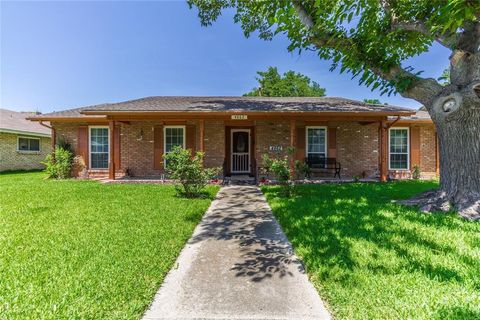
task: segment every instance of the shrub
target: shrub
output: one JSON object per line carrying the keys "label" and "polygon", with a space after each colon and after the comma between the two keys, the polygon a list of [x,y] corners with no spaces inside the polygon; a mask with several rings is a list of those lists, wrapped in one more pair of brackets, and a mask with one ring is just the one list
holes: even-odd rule
{"label": "shrub", "polygon": [[269,156],[268,154],[263,154],[262,157],[262,163],[265,170],[268,176],[268,173],[269,175],[272,165],[272,161],[273,161]]}
{"label": "shrub", "polygon": [[311,172],[311,170],[307,163],[297,160],[295,162],[295,171],[303,175],[303,178],[307,179],[309,176]]}
{"label": "shrub", "polygon": [[289,166],[289,160],[287,156],[281,159],[270,159],[265,153],[262,158],[264,159],[268,158],[271,163],[271,170],[275,176],[276,179],[282,190],[282,193],[286,196],[291,196],[294,192],[294,186]]}
{"label": "shrub", "polygon": [[412,176],[414,178],[412,179],[419,180],[421,176],[421,170],[419,166],[417,165],[416,164],[413,168]]}
{"label": "shrub", "polygon": [[264,171],[263,174],[265,175],[261,178],[262,182],[264,182],[270,178],[271,169],[272,165],[272,160],[269,156],[268,154],[264,154],[260,157],[262,158],[262,163]]}
{"label": "shrub", "polygon": [[60,179],[66,179],[71,177],[71,171],[74,157],[73,153],[69,150],[57,145],[53,153],[48,155],[43,163],[46,167],[45,171],[49,178]]}
{"label": "shrub", "polygon": [[66,150],[72,153],[73,155],[73,149],[71,145],[65,138],[61,137],[57,140],[56,147]]}
{"label": "shrub", "polygon": [[205,187],[211,179],[215,177],[221,169],[219,168],[204,168],[203,165],[204,152],[196,152],[194,156],[189,150],[178,147],[174,147],[172,152],[165,154],[164,157],[167,163],[166,170],[168,175],[177,182],[176,189],[178,193],[187,197],[198,197],[202,195]]}

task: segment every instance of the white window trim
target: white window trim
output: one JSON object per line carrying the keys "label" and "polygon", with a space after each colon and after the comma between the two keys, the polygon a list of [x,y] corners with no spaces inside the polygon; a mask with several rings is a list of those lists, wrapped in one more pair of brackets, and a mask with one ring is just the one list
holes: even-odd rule
{"label": "white window trim", "polygon": [[[183,143],[182,148],[186,149],[186,126],[184,125],[167,125],[163,127],[163,153],[164,155],[167,154],[166,147],[166,130],[170,128],[182,128],[183,130]],[[164,165],[164,169],[166,166],[166,159],[163,159]]]}
{"label": "white window trim", "polygon": [[[22,153],[40,153],[41,151],[41,139],[37,137],[23,136],[17,136],[17,152]],[[19,147],[19,142],[20,138],[27,139],[38,140],[39,142],[39,150],[21,150]]]}
{"label": "white window trim", "polygon": [[[389,170],[396,171],[410,171],[410,128],[408,127],[391,127],[390,129],[389,127],[388,138],[388,166]],[[405,169],[391,168],[391,154],[405,154],[403,153],[391,153],[390,149],[391,141],[391,130],[395,130],[397,129],[402,129],[407,130],[407,168]]]}
{"label": "white window trim", "polygon": [[[308,160],[308,153],[309,155],[308,148],[308,129],[324,129],[325,131],[325,144],[324,148],[325,158],[329,157],[328,156],[327,152],[328,150],[328,128],[325,126],[306,126],[305,129],[305,156]],[[311,154],[318,154],[318,152],[315,152]]]}
{"label": "white window trim", "polygon": [[[110,165],[110,131],[109,126],[89,126],[88,129],[88,149],[89,159],[88,168],[94,170],[108,170]],[[108,164],[107,168],[93,168],[92,166],[91,153],[92,155],[91,148],[91,129],[95,129],[93,128],[99,128],[108,129],[108,152],[107,150],[108,158]]]}

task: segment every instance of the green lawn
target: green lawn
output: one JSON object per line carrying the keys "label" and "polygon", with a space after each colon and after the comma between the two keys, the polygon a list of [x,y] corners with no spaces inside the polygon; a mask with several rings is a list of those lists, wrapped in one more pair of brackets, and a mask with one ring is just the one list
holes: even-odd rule
{"label": "green lawn", "polygon": [[480,319],[480,223],[465,221],[452,214],[448,215],[437,214],[431,215],[422,214],[413,209],[393,204],[390,200],[404,198],[438,186],[433,182],[416,182],[412,181],[384,184],[312,185],[300,185],[297,197],[290,199],[280,197],[278,188],[271,186],[262,188],[275,214],[299,256],[303,259],[311,279],[337,319]]}
{"label": "green lawn", "polygon": [[[91,181],[43,181],[43,173],[0,173],[0,319],[86,319],[135,319],[141,316],[188,238],[210,204],[211,199],[184,199],[175,197],[173,186],[155,185],[105,185]],[[209,186],[209,194],[213,197],[218,188]]]}

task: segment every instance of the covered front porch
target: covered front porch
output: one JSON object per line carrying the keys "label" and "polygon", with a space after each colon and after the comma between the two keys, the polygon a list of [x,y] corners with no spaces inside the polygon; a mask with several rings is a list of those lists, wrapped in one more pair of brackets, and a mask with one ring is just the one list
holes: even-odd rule
{"label": "covered front porch", "polygon": [[[262,166],[262,155],[267,154],[271,157],[284,157],[289,155],[288,150],[295,150],[290,157],[290,168],[294,170],[295,161],[305,162],[312,158],[334,159],[341,167],[341,177],[334,177],[334,172],[326,170],[309,178],[313,181],[351,181],[358,179],[387,181],[388,172],[388,161],[387,142],[388,130],[392,123],[386,116],[344,115],[281,115],[241,114],[233,113],[205,117],[189,116],[183,114],[183,118],[170,116],[108,116],[108,123],[82,126],[78,128],[80,138],[77,149],[84,158],[89,177],[101,177],[120,181],[144,180],[166,181],[164,155],[176,145],[180,145],[193,151],[200,151],[205,153],[204,163],[206,167],[221,167],[220,179],[238,176],[248,176],[260,182]],[[101,157],[103,161],[99,162],[95,145],[98,139],[93,130],[103,127],[102,148],[109,150]],[[104,143],[107,135],[109,143]],[[298,180],[304,179],[297,176]]]}

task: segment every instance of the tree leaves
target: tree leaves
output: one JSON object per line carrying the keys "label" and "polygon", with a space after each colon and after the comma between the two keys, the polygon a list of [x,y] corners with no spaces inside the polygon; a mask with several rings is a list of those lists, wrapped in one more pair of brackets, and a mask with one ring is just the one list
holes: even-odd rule
{"label": "tree leaves", "polygon": [[259,71],[256,73],[260,76],[256,78],[259,84],[260,85],[248,93],[244,94],[244,96],[255,96],[278,97],[287,97],[291,96],[298,97],[320,97],[325,96],[325,89],[305,75],[290,70],[284,73],[282,78],[276,67],[269,67],[267,71]]}
{"label": "tree leaves", "polygon": [[[431,44],[443,34],[454,34],[463,28],[467,23],[478,20],[480,16],[480,1],[476,0],[411,0],[395,1],[363,0],[317,0],[313,1],[291,0],[261,1],[237,0],[189,0],[189,4],[199,8],[199,17],[203,25],[208,25],[217,19],[222,9],[232,8],[236,10],[234,21],[241,24],[246,36],[256,31],[261,39],[269,40],[278,33],[285,34],[290,41],[288,50],[301,52],[302,49],[316,50],[320,58],[332,61],[332,70],[340,66],[340,72],[349,72],[355,77],[361,74],[360,83],[370,86],[373,90],[378,89],[384,94],[407,90],[409,85],[413,85],[416,79],[408,77],[393,79],[388,71],[393,67],[400,67],[403,61],[427,51]],[[298,12],[299,7],[305,12],[310,23],[305,24]],[[409,26],[404,28],[395,27],[400,23]]]}

